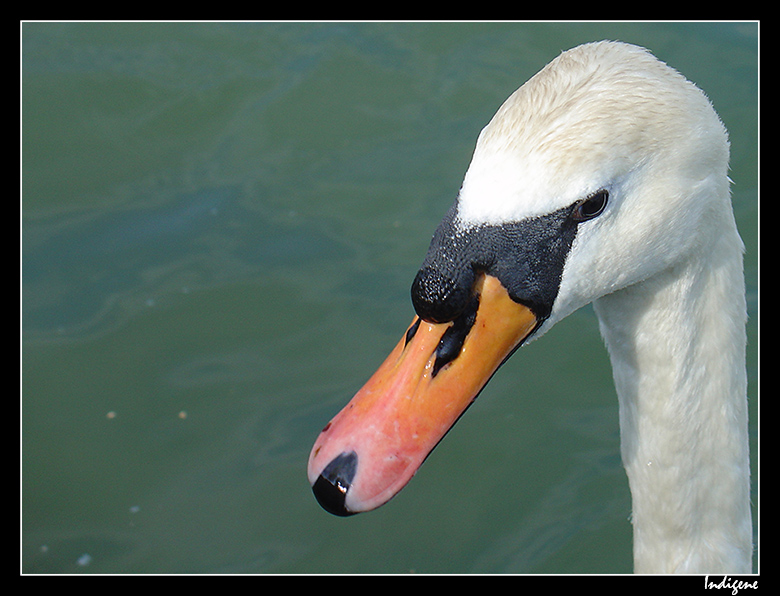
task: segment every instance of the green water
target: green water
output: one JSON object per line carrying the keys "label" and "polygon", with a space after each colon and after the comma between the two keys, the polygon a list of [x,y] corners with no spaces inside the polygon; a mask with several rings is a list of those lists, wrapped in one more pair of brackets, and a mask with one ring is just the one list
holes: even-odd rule
{"label": "green water", "polygon": [[339,24],[83,24],[27,23],[22,26],[23,291],[22,370],[22,571],[28,573],[620,573],[631,572],[630,494],[620,462],[617,406],[608,359],[591,309],[585,307],[513,357],[399,496],[381,510],[347,519],[333,518],[317,506],[306,481],[306,459],[318,431],[366,380],[402,334],[412,315],[408,289],[436,225],[456,195],[479,131],[507,96],[563,49],[600,38],[620,39],[648,47],[705,89],[731,133],[735,211],[746,247],[754,519],[757,512],[757,26],[753,24]]}

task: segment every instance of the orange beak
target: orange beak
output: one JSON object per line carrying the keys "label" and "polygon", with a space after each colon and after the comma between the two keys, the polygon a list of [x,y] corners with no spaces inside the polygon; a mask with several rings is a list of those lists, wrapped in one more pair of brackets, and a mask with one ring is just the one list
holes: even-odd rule
{"label": "orange beak", "polygon": [[481,275],[474,290],[479,296],[479,304],[473,324],[465,332],[465,339],[454,343],[455,353],[442,360],[442,351],[454,351],[445,335],[454,323],[432,324],[416,319],[390,355],[347,406],[326,425],[313,446],[308,465],[308,477],[318,500],[325,509],[337,515],[346,515],[371,510],[387,502],[405,486],[428,455],[472,402],[500,365],[537,326],[537,317],[526,307],[513,301],[496,277]]}

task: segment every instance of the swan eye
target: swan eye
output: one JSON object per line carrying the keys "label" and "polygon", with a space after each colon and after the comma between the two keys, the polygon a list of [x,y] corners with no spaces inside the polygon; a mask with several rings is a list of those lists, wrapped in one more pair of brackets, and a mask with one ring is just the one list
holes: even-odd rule
{"label": "swan eye", "polygon": [[609,194],[607,190],[600,190],[585,199],[576,203],[572,212],[572,217],[575,221],[580,222],[586,221],[595,218],[603,212],[606,206]]}

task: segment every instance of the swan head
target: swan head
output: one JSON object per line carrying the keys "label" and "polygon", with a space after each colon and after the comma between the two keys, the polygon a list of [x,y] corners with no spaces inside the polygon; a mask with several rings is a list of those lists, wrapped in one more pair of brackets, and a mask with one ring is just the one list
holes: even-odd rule
{"label": "swan head", "polygon": [[588,43],[561,54],[508,98],[481,133],[458,198],[456,220],[460,231],[547,218],[561,209],[571,219],[581,207],[602,207],[597,215],[578,222],[561,271],[557,294],[548,305],[550,314],[534,335],[538,336],[574,310],[601,297],[648,278],[682,260],[712,238],[708,218],[731,217],[728,171],[729,149],[726,131],[703,91],[641,47],[615,42]]}
{"label": "swan head", "polygon": [[597,42],[565,51],[510,96],[481,133],[457,199],[440,224],[412,287],[412,301],[417,314],[404,337],[368,383],[322,431],[311,452],[308,474],[318,500],[327,510],[340,516],[373,509],[393,497],[409,480],[433,448],[475,398],[494,372],[521,344],[539,336],[559,320],[583,305],[642,281],[674,265],[695,250],[707,250],[707,219],[732,217],[727,172],[729,151],[726,131],[702,91],[642,48],[615,42]]}

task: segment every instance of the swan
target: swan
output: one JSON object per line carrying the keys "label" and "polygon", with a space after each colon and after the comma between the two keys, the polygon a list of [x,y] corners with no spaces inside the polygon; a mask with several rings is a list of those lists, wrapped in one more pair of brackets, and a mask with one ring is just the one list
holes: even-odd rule
{"label": "swan", "polygon": [[620,450],[632,497],[634,571],[638,573],[752,573],[752,544],[745,358],[746,314],[741,241],[734,219],[727,174],[729,155],[727,132],[703,91],[642,47],[605,40],[582,45],[562,53],[511,95],[480,134],[458,197],[437,229],[410,291],[416,316],[395,349],[348,405],[325,426],[312,448],[307,473],[318,502],[329,512],[344,516],[373,509],[397,495],[498,368],[522,344],[540,337],[557,322],[584,305],[592,302],[610,358],[619,404]]}

